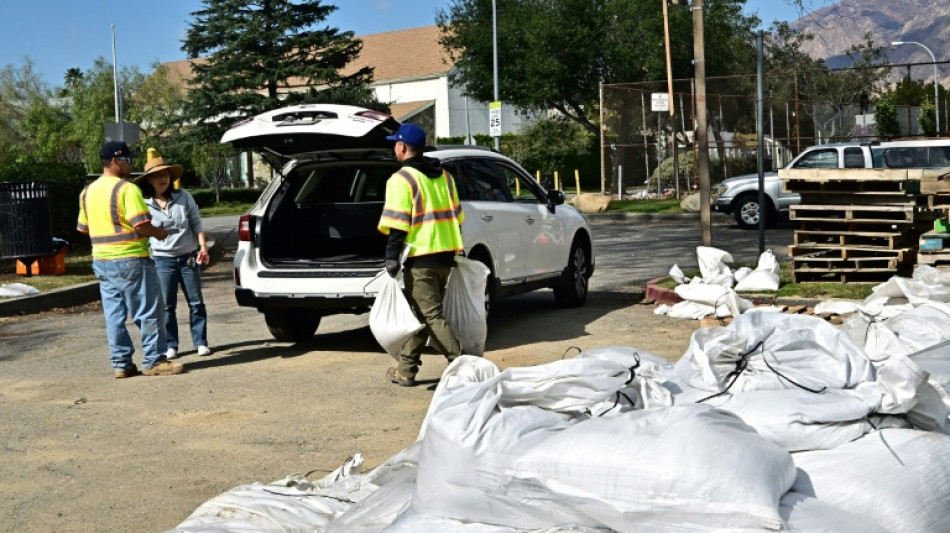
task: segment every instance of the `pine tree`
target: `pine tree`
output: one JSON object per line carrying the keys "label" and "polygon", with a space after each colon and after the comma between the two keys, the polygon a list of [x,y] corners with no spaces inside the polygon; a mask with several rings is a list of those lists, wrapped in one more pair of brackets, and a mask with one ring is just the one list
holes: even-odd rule
{"label": "pine tree", "polygon": [[182,49],[193,61],[189,93],[182,118],[196,141],[216,142],[227,128],[244,118],[283,106],[299,103],[328,102],[359,105],[387,110],[376,101],[370,86],[374,69],[367,67],[345,76],[339,72],[361,53],[362,43],[351,33],[321,24],[337,7],[316,0],[203,0],[201,9],[193,13],[194,21],[189,25]]}

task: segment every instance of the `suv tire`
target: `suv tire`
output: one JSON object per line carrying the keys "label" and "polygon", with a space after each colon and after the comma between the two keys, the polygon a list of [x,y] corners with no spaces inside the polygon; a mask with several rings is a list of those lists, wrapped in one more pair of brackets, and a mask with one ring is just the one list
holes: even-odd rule
{"label": "suv tire", "polygon": [[495,278],[491,260],[487,253],[479,249],[468,258],[480,262],[489,269],[489,274],[486,280],[486,287],[484,296],[485,304],[486,318],[491,318],[492,305],[497,295],[496,278]]}
{"label": "suv tire", "polygon": [[[758,229],[760,212],[757,193],[748,193],[740,196],[735,200],[733,212],[736,221],[739,227],[743,229]],[[766,226],[768,227],[774,220],[773,208],[767,196],[764,210]]]}
{"label": "suv tire", "polygon": [[272,309],[263,311],[266,324],[270,332],[276,340],[284,342],[303,342],[312,338],[321,321],[321,314],[317,311],[309,309]]}
{"label": "suv tire", "polygon": [[563,308],[581,307],[585,302],[588,294],[589,272],[589,249],[584,243],[580,243],[575,239],[571,247],[567,265],[560,279],[553,289],[556,304]]}

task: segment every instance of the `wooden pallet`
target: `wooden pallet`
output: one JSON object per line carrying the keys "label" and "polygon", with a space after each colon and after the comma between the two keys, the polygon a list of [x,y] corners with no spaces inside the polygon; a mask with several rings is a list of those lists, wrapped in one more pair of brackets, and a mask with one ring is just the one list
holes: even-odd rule
{"label": "wooden pallet", "polygon": [[856,246],[890,249],[902,248],[914,242],[914,237],[903,232],[893,231],[852,231],[830,230],[803,230],[794,231],[794,245],[810,245],[826,247],[833,247]]}
{"label": "wooden pallet", "polygon": [[853,180],[817,181],[797,179],[783,179],[782,184],[784,192],[794,192],[802,194],[859,194],[870,195],[875,193],[884,194],[920,194],[920,182],[912,180],[887,180],[857,181]]}
{"label": "wooden pallet", "polygon": [[950,252],[943,251],[941,252],[919,252],[917,260],[918,264],[934,266],[950,266]]}
{"label": "wooden pallet", "polygon": [[950,209],[950,193],[939,193],[937,194],[932,194],[927,196],[928,200],[928,209]]}
{"label": "wooden pallet", "polygon": [[789,245],[789,254],[794,261],[801,260],[809,260],[817,258],[825,259],[848,260],[889,259],[898,263],[913,262],[916,258],[917,248],[884,249],[872,247],[816,245],[812,244]]}
{"label": "wooden pallet", "polygon": [[919,209],[915,206],[867,205],[801,205],[790,206],[790,219],[797,221],[842,221],[863,223],[868,222],[888,222],[898,224],[909,224],[923,220],[928,216],[932,216],[931,212]]}
{"label": "wooden pallet", "polygon": [[912,207],[916,205],[926,209],[928,196],[908,193],[899,191],[889,192],[873,192],[800,192],[801,204],[806,205],[887,205]]}

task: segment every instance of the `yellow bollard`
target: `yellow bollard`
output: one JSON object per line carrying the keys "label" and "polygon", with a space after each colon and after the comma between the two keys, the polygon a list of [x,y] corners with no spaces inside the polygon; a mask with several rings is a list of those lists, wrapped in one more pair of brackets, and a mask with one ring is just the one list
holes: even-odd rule
{"label": "yellow bollard", "polygon": [[578,196],[581,195],[581,191],[579,179],[579,170],[575,168],[575,177],[576,193]]}
{"label": "yellow bollard", "polygon": [[519,198],[521,194],[520,191],[520,180],[516,179],[515,178],[516,195],[516,199],[518,196]]}
{"label": "yellow bollard", "polygon": [[559,177],[558,171],[554,171],[554,189],[556,190],[560,190],[560,186]]}
{"label": "yellow bollard", "polygon": [[539,185],[541,181],[541,177],[540,170],[537,170],[536,173],[536,180]]}

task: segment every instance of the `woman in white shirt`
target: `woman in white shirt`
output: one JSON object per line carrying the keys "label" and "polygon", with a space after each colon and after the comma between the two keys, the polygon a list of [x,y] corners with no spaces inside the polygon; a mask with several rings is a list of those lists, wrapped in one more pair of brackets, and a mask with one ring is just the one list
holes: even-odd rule
{"label": "woman in white shirt", "polygon": [[199,356],[211,355],[207,337],[207,314],[201,291],[201,265],[207,264],[209,260],[206,238],[197,204],[187,191],[174,189],[173,183],[180,178],[184,167],[180,165],[169,165],[161,158],[153,158],[146,163],[143,175],[136,178],[134,182],[141,187],[152,217],[152,224],[164,228],[169,234],[165,240],[150,239],[151,253],[158,272],[165,306],[165,331],[167,348],[166,357],[172,359],[178,356],[179,342],[176,308],[178,287],[182,288],[189,310],[190,329],[193,343]]}

